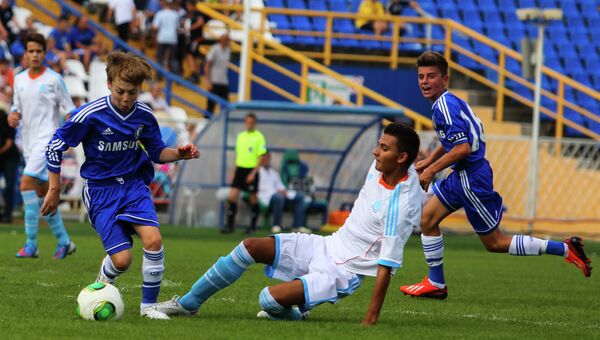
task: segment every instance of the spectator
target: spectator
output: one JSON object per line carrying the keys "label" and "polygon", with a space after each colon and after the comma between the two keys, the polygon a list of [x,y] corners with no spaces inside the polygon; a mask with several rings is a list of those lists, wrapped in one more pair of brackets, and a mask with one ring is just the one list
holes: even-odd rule
{"label": "spectator", "polygon": [[174,3],[174,0],[166,0],[166,6],[162,9],[158,11],[154,17],[152,24],[153,29],[157,31],[157,35],[156,40],[158,45],[157,50],[157,62],[162,65],[164,61],[165,53],[168,54],[168,62],[170,71],[180,75],[180,66],[177,57],[177,47],[178,39],[177,37],[180,18],[179,14],[177,12],[177,4]]}
{"label": "spectator", "polygon": [[200,79],[200,72],[201,56],[199,49],[200,44],[204,41],[203,34],[204,25],[209,19],[196,9],[197,0],[190,0],[186,2],[187,18],[189,21],[189,28],[188,30],[189,34],[186,55],[186,62],[191,74],[189,79],[191,82],[198,83]]}
{"label": "spectator", "polygon": [[[409,6],[419,13],[419,15],[423,15],[423,11],[417,2],[413,0],[391,0],[388,4],[387,8],[387,12],[392,15],[397,16],[402,16],[405,8]],[[400,35],[403,35],[405,31],[409,28],[407,24],[403,22],[399,22]]]}
{"label": "spectator", "polygon": [[12,69],[8,60],[3,57],[0,61],[0,105],[1,105],[0,109],[9,110],[9,107],[12,100],[13,85],[14,77],[14,73]]}
{"label": "spectator", "polygon": [[57,73],[62,74],[65,69],[66,71],[66,55],[64,52],[60,51],[56,48],[56,43],[53,38],[49,37],[47,41],[46,48],[46,55],[44,61],[45,64],[51,68]]}
{"label": "spectator", "polygon": [[[364,19],[360,18],[355,20],[355,27],[358,29],[370,31],[374,32],[378,36],[385,32],[387,28],[387,24],[384,20],[380,20]],[[381,16],[385,15],[383,4],[378,0],[362,0],[359,6],[358,14],[365,15],[377,15]]]}
{"label": "spectator", "polygon": [[236,138],[235,149],[235,161],[236,167],[233,178],[226,208],[226,225],[222,233],[233,233],[235,224],[235,218],[237,211],[237,203],[239,196],[241,190],[249,193],[249,201],[251,208],[251,221],[250,230],[255,230],[259,212],[259,208],[257,196],[259,179],[258,171],[261,161],[261,157],[266,151],[266,142],[262,133],[256,129],[256,123],[257,119],[256,115],[252,113],[248,113],[244,119],[245,130],[239,133]]}
{"label": "spectator", "polygon": [[87,70],[93,57],[100,52],[102,48],[101,41],[97,39],[96,34],[89,25],[87,17],[82,16],[77,19],[76,25],[71,29],[71,46],[73,49],[73,54],[77,55],[82,61],[86,69]]}
{"label": "spectator", "polygon": [[57,51],[55,51],[55,55],[59,51],[65,52],[69,57],[72,51],[71,46],[71,37],[70,30],[69,17],[65,16],[60,16],[57,22],[57,25],[50,33],[49,39],[54,39],[54,46]]}
{"label": "spectator", "polygon": [[114,20],[118,33],[120,39],[126,42],[129,40],[129,35],[130,31],[135,31],[137,27],[135,19],[137,14],[136,11],[136,7],[133,0],[110,0],[108,3],[107,19],[109,22],[114,13]]}
{"label": "spectator", "polygon": [[14,27],[18,32],[19,28],[14,15],[13,8],[8,0],[1,0],[0,7],[0,21],[2,28],[0,31],[1,36],[2,34],[2,39],[8,39],[12,43],[16,38],[16,34],[12,32]]}
{"label": "spectator", "polygon": [[169,106],[165,99],[161,95],[161,88],[159,83],[154,82],[149,85],[150,90],[149,92],[145,92],[140,95],[139,100],[140,101],[148,105],[155,111],[169,111]]}
{"label": "spectator", "polygon": [[[228,65],[231,57],[230,40],[228,33],[224,33],[220,38],[219,42],[211,47],[206,57],[205,72],[205,76],[207,80],[207,87],[210,92],[228,101],[229,92],[228,69]],[[209,99],[207,111],[211,113],[214,113],[215,102]]]}
{"label": "spectator", "polygon": [[0,223],[11,223],[14,203],[15,191],[15,185],[17,178],[17,170],[19,162],[19,152],[14,142],[15,138],[15,129],[9,126],[7,120],[8,116],[4,110],[0,110],[0,171],[4,176],[6,185],[4,193],[4,207],[3,212],[0,216]]}
{"label": "spectator", "polygon": [[[289,207],[293,212],[294,216],[293,223],[294,230],[299,231],[311,230],[301,226],[304,222],[304,197],[302,193],[293,191],[287,192],[279,173],[271,167],[271,156],[268,150],[263,156],[260,163],[259,174],[258,192],[257,196],[261,205],[269,207],[273,213],[273,226],[271,232],[278,233],[282,232],[282,216],[285,206]],[[255,230],[248,230],[252,232]]]}

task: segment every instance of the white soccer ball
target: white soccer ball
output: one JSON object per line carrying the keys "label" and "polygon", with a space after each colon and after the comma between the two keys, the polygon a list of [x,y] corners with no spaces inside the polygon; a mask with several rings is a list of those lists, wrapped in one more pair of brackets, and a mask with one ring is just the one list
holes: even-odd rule
{"label": "white soccer ball", "polygon": [[80,293],[77,299],[77,314],[84,319],[89,320],[103,321],[120,319],[124,310],[124,304],[120,293],[116,287],[108,283],[100,282],[96,282],[85,287]]}

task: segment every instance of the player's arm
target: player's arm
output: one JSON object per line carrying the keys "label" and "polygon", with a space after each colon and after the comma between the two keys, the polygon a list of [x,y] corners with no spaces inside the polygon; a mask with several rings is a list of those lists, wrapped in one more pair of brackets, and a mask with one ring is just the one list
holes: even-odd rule
{"label": "player's arm", "polygon": [[54,215],[60,202],[60,172],[63,152],[67,150],[70,147],[59,137],[57,132],[49,143],[46,148],[46,159],[48,171],[48,178],[49,188],[42,205],[41,212],[43,216]]}
{"label": "player's arm", "polygon": [[160,153],[159,160],[160,158],[160,163],[174,162],[180,160],[194,159],[199,158],[200,153],[199,152],[198,147],[192,144],[188,144],[177,148],[176,149],[172,148],[164,148]]}
{"label": "player's arm", "polygon": [[440,144],[424,159],[416,163],[415,168],[416,171],[419,172],[423,171],[424,169],[428,167],[435,162],[445,154],[445,151],[442,145]]}
{"label": "player's arm", "polygon": [[0,155],[1,155],[8,151],[12,147],[14,143],[12,138],[7,138],[5,141],[4,146],[3,144],[0,148]]}
{"label": "player's arm", "polygon": [[386,293],[389,286],[391,275],[391,268],[387,266],[382,265],[378,265],[377,274],[376,280],[373,293],[370,301],[367,313],[362,323],[365,325],[375,325],[378,319],[382,307],[384,302]]}
{"label": "player's arm", "polygon": [[468,156],[471,152],[470,144],[466,142],[459,144],[455,145],[450,151],[442,156],[436,161],[432,164],[423,170],[419,176],[419,180],[424,190],[428,190],[427,189],[432,180],[434,175],[438,172],[443,170]]}

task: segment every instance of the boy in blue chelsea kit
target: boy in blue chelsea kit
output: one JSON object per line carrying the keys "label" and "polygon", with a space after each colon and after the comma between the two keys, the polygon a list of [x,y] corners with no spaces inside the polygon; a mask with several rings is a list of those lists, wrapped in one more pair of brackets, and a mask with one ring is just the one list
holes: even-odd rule
{"label": "boy in blue chelsea kit", "polygon": [[522,256],[546,254],[558,255],[581,270],[586,277],[591,276],[591,262],[585,255],[581,238],[571,237],[562,242],[540,239],[525,235],[506,235],[498,228],[502,215],[502,198],[493,188],[493,176],[491,167],[485,157],[485,137],[481,122],[465,101],[457,97],[446,89],[448,82],[448,63],[441,53],[428,51],[423,53],[417,60],[419,86],[423,96],[432,102],[432,117],[433,125],[441,143],[427,158],[417,163],[416,167],[422,187],[426,190],[436,173],[450,166],[454,171],[443,180],[433,184],[434,195],[424,207],[421,222],[421,238],[426,260],[429,267],[429,275],[421,282],[399,288],[406,295],[440,299],[447,298],[447,288],[444,277],[443,266],[444,241],[438,225],[443,219],[458,209],[463,208],[471,225],[488,251]]}
{"label": "boy in blue chelsea kit", "polygon": [[63,151],[83,143],[86,160],[81,169],[81,175],[85,180],[83,199],[89,214],[89,220],[101,239],[107,255],[102,262],[97,281],[112,283],[129,268],[131,261],[132,234],[137,234],[143,243],[144,253],[142,267],[142,301],[139,314],[152,319],[170,319],[167,315],[151,307],[157,302],[164,269],[164,254],[158,220],[148,186],[153,177],[152,162],[163,163],[200,157],[196,146],[189,144],[175,149],[166,147],[162,141],[158,124],[150,108],[138,100],[142,83],[151,78],[152,69],[144,59],[129,53],[114,52],[109,55],[106,70],[110,95],[100,98],[77,109],[63,126],[57,130],[46,148],[47,165],[49,172],[49,189],[41,210],[43,215],[55,214],[59,203],[60,181],[60,168]]}

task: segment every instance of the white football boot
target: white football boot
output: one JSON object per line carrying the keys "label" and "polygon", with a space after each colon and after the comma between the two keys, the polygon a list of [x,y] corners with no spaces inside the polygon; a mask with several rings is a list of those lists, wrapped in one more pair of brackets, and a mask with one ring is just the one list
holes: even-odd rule
{"label": "white football boot", "polygon": [[191,316],[197,313],[197,311],[190,311],[184,308],[178,301],[180,297],[176,295],[170,300],[158,303],[154,306],[156,310],[167,315]]}

